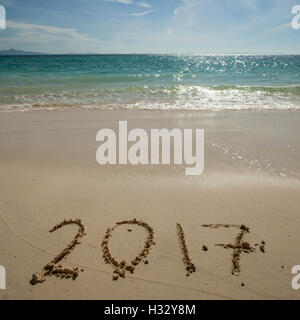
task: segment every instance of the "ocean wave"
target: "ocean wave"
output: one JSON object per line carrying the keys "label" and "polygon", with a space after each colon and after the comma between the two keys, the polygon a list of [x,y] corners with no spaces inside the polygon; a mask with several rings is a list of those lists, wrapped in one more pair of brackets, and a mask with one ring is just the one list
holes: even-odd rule
{"label": "ocean wave", "polygon": [[136,86],[138,85],[123,87],[104,87],[92,89],[66,89],[62,90],[58,88],[46,87],[43,88],[29,85],[21,88],[2,88],[0,91],[1,100],[0,105],[0,111],[54,110],[59,110],[68,108],[81,109],[103,109],[107,108],[169,110],[210,110],[214,111],[231,110],[300,110],[300,85],[290,86],[248,86],[226,85],[203,86],[191,85],[151,86]]}

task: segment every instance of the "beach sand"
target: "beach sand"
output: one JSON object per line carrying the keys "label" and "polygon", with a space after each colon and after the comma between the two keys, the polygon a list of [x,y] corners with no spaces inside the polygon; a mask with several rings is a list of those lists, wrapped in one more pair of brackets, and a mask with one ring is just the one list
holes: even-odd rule
{"label": "beach sand", "polygon": [[[134,111],[81,111],[68,110],[59,112],[44,111],[0,113],[0,264],[7,268],[6,290],[0,290],[0,299],[300,299],[300,291],[292,289],[292,267],[300,262],[299,248],[300,236],[300,141],[299,137],[300,113],[293,111],[242,112]],[[121,165],[101,166],[96,163],[96,150],[99,145],[95,138],[98,130],[106,127],[117,129],[119,120],[128,120],[128,128],[199,128],[205,130],[205,170],[201,176],[185,176],[183,166],[141,166]],[[133,274],[127,271],[125,279],[112,280],[113,267],[103,261],[101,244],[108,227],[113,227],[117,221],[135,219],[144,221],[154,229],[154,243],[147,257],[149,264],[140,263]],[[34,273],[42,270],[74,237],[78,229],[75,225],[68,225],[52,233],[48,231],[63,220],[80,218],[87,232],[79,244],[61,264],[64,268],[78,267],[80,271],[76,280],[47,276],[45,282],[33,286],[29,283]],[[136,225],[123,225],[112,232],[109,245],[112,255],[119,261],[133,259],[143,247],[148,232]],[[243,237],[256,251],[248,253],[241,252],[239,276],[232,275],[232,249],[214,245],[233,243],[240,230],[236,227],[206,228],[202,224],[222,224],[247,225],[251,230]],[[187,278],[177,233],[176,222],[182,226],[190,256],[197,270]],[[254,243],[266,242],[264,254]],[[201,250],[204,244],[208,251]]]}

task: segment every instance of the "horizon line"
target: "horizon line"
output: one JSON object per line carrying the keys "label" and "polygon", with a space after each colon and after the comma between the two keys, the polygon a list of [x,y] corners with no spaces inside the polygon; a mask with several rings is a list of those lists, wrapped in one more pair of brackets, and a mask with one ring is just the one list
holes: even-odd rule
{"label": "horizon line", "polygon": [[[20,49],[8,48],[10,49],[4,49],[0,50],[0,56],[2,52],[13,50],[14,51],[24,52],[23,56],[52,55],[50,56],[57,55],[162,55],[185,56],[239,56],[243,55],[246,56],[252,55],[261,56],[265,56],[288,55],[300,55],[300,53],[283,53],[285,52],[277,53],[254,53],[256,52],[250,53],[195,53],[189,53],[185,52],[179,53],[165,52],[157,53],[159,52],[152,53],[154,52],[141,52],[137,53],[137,52],[116,53],[112,52],[108,53],[88,53],[90,52],[84,53],[53,53],[33,51],[28,51]],[[18,54],[6,54],[8,55],[3,54],[2,56],[13,56],[17,55],[22,56],[22,53]]]}

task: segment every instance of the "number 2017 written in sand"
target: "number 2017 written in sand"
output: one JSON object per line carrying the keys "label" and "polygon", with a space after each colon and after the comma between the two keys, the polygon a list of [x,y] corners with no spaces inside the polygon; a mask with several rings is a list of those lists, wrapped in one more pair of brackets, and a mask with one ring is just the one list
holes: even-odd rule
{"label": "number 2017 written in sand", "polygon": [[[102,254],[104,261],[112,266],[113,270],[112,280],[117,280],[120,278],[125,278],[127,272],[133,273],[137,267],[142,261],[145,265],[149,263],[147,256],[155,243],[154,238],[154,231],[152,227],[145,222],[135,219],[130,220],[126,220],[116,223],[114,227],[107,229],[103,240],[101,244]],[[80,271],[78,267],[71,269],[62,267],[60,262],[67,257],[76,246],[80,243],[80,239],[86,235],[85,228],[81,220],[77,219],[65,220],[53,227],[49,232],[51,233],[67,225],[74,224],[78,226],[78,231],[73,240],[55,257],[48,264],[43,267],[42,271],[34,274],[29,282],[33,285],[44,282],[47,276],[55,276],[61,278],[72,278],[74,281],[78,276]],[[110,241],[113,236],[114,231],[118,228],[125,225],[130,226],[134,225],[145,230],[147,235],[144,245],[135,258],[129,262],[125,260],[118,261],[112,254],[110,248]],[[251,231],[244,225],[222,224],[206,224],[201,227],[214,229],[221,228],[235,228],[239,231],[235,239],[234,243],[224,244],[216,244],[214,245],[233,250],[232,257],[232,274],[237,276],[240,271],[240,259],[242,253],[251,253],[256,251],[257,246],[261,252],[265,253],[265,241],[256,244],[252,247],[248,242],[244,241],[244,236]],[[185,234],[182,226],[178,223],[176,224],[179,243],[187,277],[197,270],[192,260],[187,246]],[[204,244],[201,250],[206,251],[209,250]],[[129,233],[133,230],[128,229]]]}

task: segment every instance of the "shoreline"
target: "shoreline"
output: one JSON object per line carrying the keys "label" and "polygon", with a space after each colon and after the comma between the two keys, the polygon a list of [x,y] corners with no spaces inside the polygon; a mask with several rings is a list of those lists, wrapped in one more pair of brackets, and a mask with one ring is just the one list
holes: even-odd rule
{"label": "shoreline", "polygon": [[20,110],[16,109],[12,110],[5,110],[1,109],[0,114],[19,113],[25,113],[48,112],[105,112],[109,111],[130,112],[168,112],[172,113],[176,112],[187,113],[221,113],[232,112],[251,113],[255,112],[257,113],[280,112],[299,112],[300,108],[292,108],[283,109],[277,108],[271,109],[273,108],[262,109],[258,107],[249,108],[242,108],[238,109],[234,108],[219,109],[215,108],[208,109],[186,108],[163,108],[165,109],[157,108],[137,108],[124,106],[124,107],[119,106],[79,107],[74,107],[72,104],[64,106],[56,107],[47,107],[32,109],[24,109]]}

